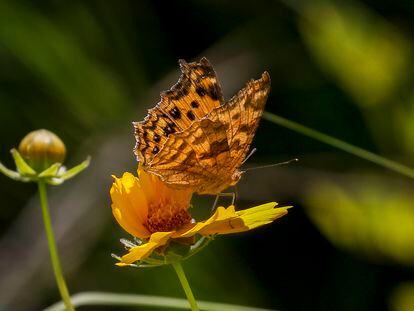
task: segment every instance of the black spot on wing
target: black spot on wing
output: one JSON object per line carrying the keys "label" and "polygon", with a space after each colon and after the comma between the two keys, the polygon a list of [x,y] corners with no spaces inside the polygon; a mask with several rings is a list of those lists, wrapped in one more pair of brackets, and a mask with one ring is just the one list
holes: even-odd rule
{"label": "black spot on wing", "polygon": [[240,117],[240,113],[237,113],[232,116],[232,120],[238,120]]}
{"label": "black spot on wing", "polygon": [[209,95],[212,99],[216,101],[219,100],[219,92],[217,88],[218,88],[217,84],[214,84],[210,86],[209,91]]}
{"label": "black spot on wing", "polygon": [[164,132],[167,137],[171,134],[176,132],[176,130],[174,128],[175,125],[171,123],[168,124],[163,128]]}
{"label": "black spot on wing", "polygon": [[156,123],[150,123],[148,126],[144,127],[146,129],[150,131],[152,131],[156,129]]}
{"label": "black spot on wing", "polygon": [[203,87],[199,86],[196,88],[196,93],[201,97],[205,96],[206,95],[206,91]]}
{"label": "black spot on wing", "polygon": [[249,132],[250,128],[249,125],[245,124],[243,124],[239,129],[240,132]]}
{"label": "black spot on wing", "polygon": [[189,93],[191,86],[191,82],[189,78],[185,76],[182,76],[182,77],[170,90],[163,92],[162,96],[166,96],[169,98],[173,100],[178,100],[185,96]]}
{"label": "black spot on wing", "polygon": [[200,70],[201,68],[203,78],[213,78],[215,77],[215,73],[211,65],[204,64],[200,66]]}
{"label": "black spot on wing", "polygon": [[195,116],[193,112],[192,111],[188,111],[187,113],[187,117],[192,121],[196,120],[195,119]]}
{"label": "black spot on wing", "polygon": [[180,119],[181,117],[181,112],[177,107],[173,107],[175,108],[171,109],[170,114],[174,119]]}

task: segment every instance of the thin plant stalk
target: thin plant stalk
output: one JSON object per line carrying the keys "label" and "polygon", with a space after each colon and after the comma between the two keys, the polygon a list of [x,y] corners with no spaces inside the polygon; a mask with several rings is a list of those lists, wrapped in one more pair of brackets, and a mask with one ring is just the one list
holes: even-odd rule
{"label": "thin plant stalk", "polygon": [[61,296],[64,303],[66,307],[67,311],[73,311],[75,310],[71,302],[69,292],[66,285],[62,272],[60,261],[55,241],[48,205],[46,189],[46,184],[42,181],[38,181],[38,187],[40,198],[40,202],[45,229],[51,260],[56,281]]}
{"label": "thin plant stalk", "polygon": [[185,275],[184,271],[180,262],[178,261],[177,261],[172,263],[172,265],[178,277],[186,295],[192,311],[199,311],[199,309],[197,303],[195,299],[188,281]]}
{"label": "thin plant stalk", "polygon": [[[147,310],[149,306],[152,311],[155,307],[164,308],[167,310],[182,310],[189,306],[187,299],[183,299],[168,297],[131,294],[123,294],[107,292],[83,292],[72,295],[72,302],[76,307],[91,306],[102,306],[106,307],[113,306],[135,306],[140,307],[139,310]],[[256,308],[256,307],[236,305],[222,303],[203,301],[198,301],[201,310],[206,311],[277,311],[273,309]],[[45,309],[42,311],[65,311],[65,307],[62,301],[60,301]]]}
{"label": "thin plant stalk", "polygon": [[401,174],[414,179],[414,169],[368,151],[359,147],[350,144],[331,136],[325,134],[274,114],[265,111],[263,114],[263,118],[274,123],[324,143],[347,152],[356,156],[377,164]]}

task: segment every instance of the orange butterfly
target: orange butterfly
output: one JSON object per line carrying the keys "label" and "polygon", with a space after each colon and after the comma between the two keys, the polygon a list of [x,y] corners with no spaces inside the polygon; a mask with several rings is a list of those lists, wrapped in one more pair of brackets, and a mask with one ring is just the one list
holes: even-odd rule
{"label": "orange butterfly", "polygon": [[178,82],[170,90],[161,93],[161,101],[153,108],[149,110],[146,118],[140,122],[134,122],[136,145],[134,151],[137,156],[138,160],[146,171],[157,175],[170,186],[178,188],[189,188],[201,194],[218,194],[228,187],[236,184],[242,175],[240,168],[248,152],[261,117],[270,89],[270,75],[265,71],[260,79],[248,81],[247,85],[228,101],[224,101],[221,89],[214,70],[206,58],[202,58],[199,63],[187,63],[183,60],[179,61],[182,74]]}

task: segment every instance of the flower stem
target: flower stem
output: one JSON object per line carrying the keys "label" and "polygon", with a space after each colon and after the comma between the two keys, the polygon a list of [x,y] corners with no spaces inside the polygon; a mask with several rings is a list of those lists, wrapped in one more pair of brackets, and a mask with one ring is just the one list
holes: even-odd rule
{"label": "flower stem", "polygon": [[274,114],[265,111],[263,114],[263,118],[274,123],[319,141],[352,154],[356,156],[372,162],[406,176],[414,179],[414,169],[368,151],[340,140],[336,138],[307,127]]}
{"label": "flower stem", "polygon": [[180,262],[178,261],[177,261],[172,263],[172,265],[178,277],[187,297],[187,299],[191,307],[191,311],[199,311],[199,309],[196,301],[192,292],[191,288],[185,275],[184,271]]}
{"label": "flower stem", "polygon": [[65,305],[68,311],[73,311],[75,310],[71,302],[69,293],[63,276],[54,236],[48,206],[46,190],[46,184],[42,181],[38,181],[38,187],[40,198],[40,204],[42,209],[42,213],[48,245],[52,264],[55,276],[56,281],[60,294]]}

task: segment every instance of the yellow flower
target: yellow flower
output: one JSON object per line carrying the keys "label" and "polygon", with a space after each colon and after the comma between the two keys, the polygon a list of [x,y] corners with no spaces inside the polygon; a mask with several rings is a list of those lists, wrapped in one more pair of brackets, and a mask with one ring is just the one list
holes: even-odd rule
{"label": "yellow flower", "polygon": [[276,208],[277,203],[273,202],[244,210],[236,211],[234,206],[225,207],[218,207],[214,214],[207,220],[199,222],[194,221],[188,211],[192,195],[191,189],[174,189],[169,187],[156,176],[147,173],[139,167],[138,172],[139,179],[127,171],[121,178],[114,177],[114,182],[110,191],[113,215],[124,230],[136,237],[147,242],[130,248],[128,253],[120,258],[118,265],[122,266],[146,259],[158,248],[167,244],[175,239],[191,238],[198,234],[202,236],[209,236],[217,234],[231,234],[250,230],[269,223],[286,214],[288,207]]}

